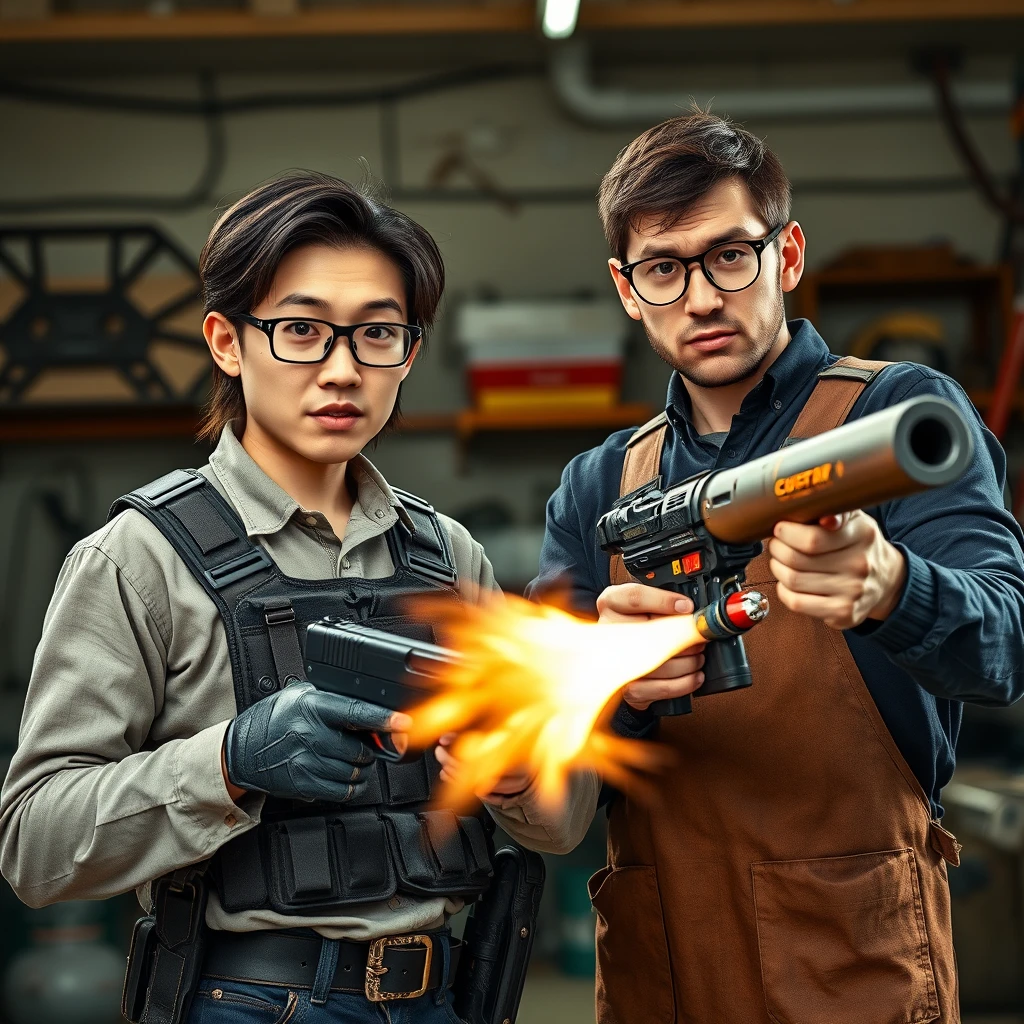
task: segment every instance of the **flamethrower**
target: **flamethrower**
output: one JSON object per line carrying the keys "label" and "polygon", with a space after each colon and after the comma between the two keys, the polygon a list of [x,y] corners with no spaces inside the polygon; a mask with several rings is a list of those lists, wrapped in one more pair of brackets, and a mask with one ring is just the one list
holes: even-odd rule
{"label": "flamethrower", "polygon": [[[622,555],[629,573],[640,581],[690,597],[706,622],[700,633],[710,641],[705,651],[704,680],[695,697],[750,686],[751,675],[741,634],[766,615],[768,602],[761,594],[743,589],[747,564],[762,551],[761,539],[770,535],[778,521],[812,523],[826,516],[867,508],[930,488],[945,486],[959,479],[971,460],[974,444],[962,415],[953,404],[938,398],[920,396],[734,468],[701,474],[663,489],[659,478],[619,500],[598,522],[598,541],[605,552]],[[656,701],[650,708],[659,715],[683,715],[691,710],[690,697]]]}

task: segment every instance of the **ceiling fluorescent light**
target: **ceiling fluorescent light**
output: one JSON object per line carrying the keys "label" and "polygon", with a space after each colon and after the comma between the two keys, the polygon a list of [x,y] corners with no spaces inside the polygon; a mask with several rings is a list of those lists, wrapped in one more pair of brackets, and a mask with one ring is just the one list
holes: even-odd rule
{"label": "ceiling fluorescent light", "polygon": [[575,29],[581,0],[540,0],[542,11],[542,31],[547,38],[556,39],[562,39],[570,37]]}

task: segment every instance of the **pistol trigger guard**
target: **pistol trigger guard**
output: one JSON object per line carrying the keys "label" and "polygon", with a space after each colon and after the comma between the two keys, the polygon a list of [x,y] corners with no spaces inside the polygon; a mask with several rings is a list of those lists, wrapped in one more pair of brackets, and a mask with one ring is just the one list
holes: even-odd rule
{"label": "pistol trigger guard", "polygon": [[397,762],[401,760],[403,755],[396,748],[389,734],[385,733],[372,732],[368,734],[371,746],[379,759],[388,761]]}
{"label": "pistol trigger guard", "polygon": [[723,580],[721,586],[721,592],[723,596],[727,596],[733,593],[742,591],[745,580],[745,573],[740,572]]}

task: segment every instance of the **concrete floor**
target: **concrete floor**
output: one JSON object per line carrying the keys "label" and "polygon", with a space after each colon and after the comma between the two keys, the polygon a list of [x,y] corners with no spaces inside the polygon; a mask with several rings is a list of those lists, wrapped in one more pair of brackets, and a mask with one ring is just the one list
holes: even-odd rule
{"label": "concrete floor", "polygon": [[[543,964],[530,972],[518,1017],[519,1024],[594,1024],[594,1007],[593,980],[584,978],[572,978],[558,973]],[[1024,1024],[1024,1015],[968,1015],[963,1017],[962,1024]]]}
{"label": "concrete floor", "polygon": [[594,979],[568,977],[542,965],[531,970],[525,989],[517,1020],[523,1024],[593,1024],[595,1018],[594,1009]]}

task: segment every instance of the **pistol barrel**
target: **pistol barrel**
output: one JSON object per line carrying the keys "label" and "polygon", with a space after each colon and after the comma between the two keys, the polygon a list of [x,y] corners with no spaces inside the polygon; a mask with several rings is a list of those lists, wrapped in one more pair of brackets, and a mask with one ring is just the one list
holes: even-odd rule
{"label": "pistol barrel", "polygon": [[770,535],[776,522],[783,520],[807,523],[825,516],[869,507],[958,480],[973,456],[973,440],[961,412],[952,403],[938,398],[920,396],[737,467],[717,472],[708,479],[700,499],[700,512],[709,533],[720,541],[737,544],[752,543]]}
{"label": "pistol barrel", "polygon": [[311,624],[306,633],[304,656],[307,678],[320,688],[396,710],[405,710],[427,699],[436,689],[436,679],[447,666],[461,661],[461,656],[456,652],[437,645],[392,634],[335,616]]}

